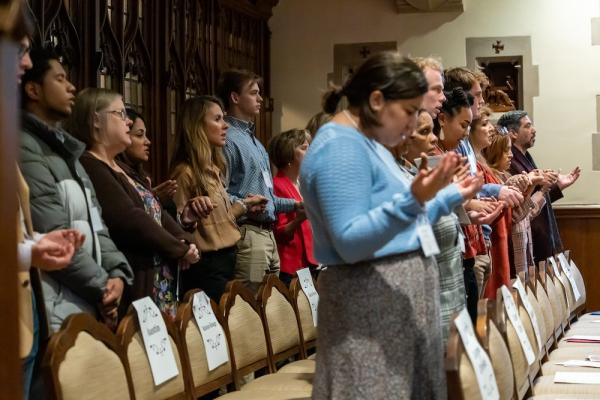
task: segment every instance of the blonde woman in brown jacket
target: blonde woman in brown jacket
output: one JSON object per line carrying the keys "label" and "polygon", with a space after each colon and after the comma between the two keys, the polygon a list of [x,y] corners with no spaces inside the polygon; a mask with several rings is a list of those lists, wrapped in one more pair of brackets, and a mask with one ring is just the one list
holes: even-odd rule
{"label": "blonde woman in brown jacket", "polygon": [[174,198],[179,216],[188,204],[194,212],[196,220],[187,220],[183,215],[179,218],[181,223],[193,232],[194,240],[202,255],[200,262],[194,265],[182,275],[181,285],[184,292],[196,288],[201,288],[214,300],[218,302],[228,280],[232,279],[235,264],[236,244],[240,237],[240,232],[236,223],[236,219],[247,212],[263,212],[266,200],[263,196],[251,196],[241,201],[232,202],[225,189],[224,180],[226,173],[226,163],[222,152],[226,139],[227,125],[220,100],[211,96],[201,96],[189,99],[183,104],[177,126],[175,144],[170,171],[170,178],[177,181],[177,191]]}

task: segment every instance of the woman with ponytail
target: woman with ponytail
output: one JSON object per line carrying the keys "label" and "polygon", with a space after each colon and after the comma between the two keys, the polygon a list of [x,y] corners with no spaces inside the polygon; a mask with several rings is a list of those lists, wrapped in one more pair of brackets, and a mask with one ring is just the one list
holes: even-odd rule
{"label": "woman with ponytail", "polygon": [[[427,83],[420,69],[411,61],[395,52],[383,52],[368,58],[341,89],[328,91],[324,103],[324,112],[334,114],[332,120],[320,128],[304,159],[301,169],[300,186],[308,216],[313,226],[316,261],[329,266],[319,277],[319,347],[312,399],[387,399],[394,398],[417,399],[445,399],[446,395],[439,313],[439,277],[434,257],[436,244],[427,238],[431,232],[431,225],[475,193],[480,185],[478,178],[469,178],[460,184],[449,184],[459,163],[457,154],[445,155],[436,169],[421,169],[412,181],[405,176],[386,147],[395,147],[407,139],[413,131]],[[336,113],[336,108],[343,96],[347,98],[348,108]]]}

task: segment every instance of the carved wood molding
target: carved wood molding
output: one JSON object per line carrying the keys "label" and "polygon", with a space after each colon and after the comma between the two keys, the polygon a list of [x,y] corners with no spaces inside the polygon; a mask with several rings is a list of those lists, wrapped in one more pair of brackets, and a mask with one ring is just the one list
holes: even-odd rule
{"label": "carved wood molding", "polygon": [[436,12],[464,12],[463,0],[395,0],[396,9],[398,13],[413,13]]}

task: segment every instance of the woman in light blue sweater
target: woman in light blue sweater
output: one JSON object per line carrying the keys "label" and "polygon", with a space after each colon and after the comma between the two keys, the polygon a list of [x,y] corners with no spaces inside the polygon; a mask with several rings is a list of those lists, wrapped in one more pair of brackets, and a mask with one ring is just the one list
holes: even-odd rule
{"label": "woman in light blue sweater", "polygon": [[458,155],[446,155],[438,167],[429,172],[421,170],[412,182],[400,171],[392,155],[384,146],[394,147],[411,135],[427,84],[421,71],[414,63],[394,52],[383,52],[370,57],[340,90],[332,90],[326,96],[324,111],[333,113],[342,96],[348,98],[349,108],[335,115],[331,122],[321,127],[303,162],[300,185],[308,216],[313,226],[316,259],[329,267],[319,279],[320,292],[317,365],[313,394],[313,399],[445,399],[446,393],[439,316],[439,280],[435,259],[424,254],[435,254],[436,242],[425,239],[432,237],[430,224],[449,213],[466,198],[471,198],[480,186],[476,178],[448,186],[459,163]]}

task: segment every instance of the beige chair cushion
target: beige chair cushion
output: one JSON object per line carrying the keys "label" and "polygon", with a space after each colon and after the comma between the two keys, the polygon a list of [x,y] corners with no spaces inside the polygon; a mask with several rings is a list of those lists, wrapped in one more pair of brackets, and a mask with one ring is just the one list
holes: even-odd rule
{"label": "beige chair cushion", "polygon": [[489,339],[489,353],[497,383],[497,384],[501,399],[510,399],[513,397],[514,389],[514,376],[510,354],[502,336],[494,323],[490,322]]}
{"label": "beige chair cushion", "polygon": [[547,376],[541,376],[534,381],[532,393],[536,396],[543,394],[559,395],[566,394],[585,394],[598,396],[595,398],[600,398],[600,385],[578,384],[555,384],[553,381],[554,377],[552,374]]}
{"label": "beige chair cushion", "polygon": [[186,328],[186,338],[187,350],[189,355],[191,371],[194,386],[197,387],[205,383],[215,380],[228,374],[231,372],[231,366],[229,361],[222,365],[211,371],[208,370],[207,359],[203,340],[197,325],[191,318]]}
{"label": "beige chair cushion", "polygon": [[569,302],[570,309],[569,310],[569,314],[573,313],[575,311],[576,307],[573,290],[572,289],[570,285],[570,282],[567,277],[565,273],[561,271],[561,277],[564,282],[566,282],[566,291]]}
{"label": "beige chair cushion", "polygon": [[103,398],[110,399],[129,399],[129,392],[125,368],[117,354],[110,349],[103,343],[85,332],[79,332],[73,347],[68,350],[63,361],[59,367],[58,376],[64,400],[79,400]]}
{"label": "beige chair cushion", "polygon": [[554,331],[561,324],[564,319],[564,313],[560,299],[561,293],[557,289],[552,280],[548,276],[546,289],[547,291],[547,295],[551,305],[554,318]]}
{"label": "beige chair cushion", "polygon": [[274,355],[291,348],[300,344],[299,332],[295,314],[292,306],[281,292],[273,286],[271,294],[267,301],[265,308],[265,312],[270,335],[271,343]]}
{"label": "beige chair cushion", "polygon": [[544,314],[541,307],[532,291],[528,285],[526,290],[528,297],[530,303],[533,309],[537,320],[540,333],[542,341],[542,347],[546,341],[550,334],[550,333],[546,331],[546,326]]}
{"label": "beige chair cushion", "polygon": [[561,281],[557,278],[556,278],[554,282],[555,287],[558,294],[558,300],[559,298],[562,314],[562,318],[563,324],[567,320],[570,314],[565,296],[565,289],[563,286]]}
{"label": "beige chair cushion", "polygon": [[314,374],[301,373],[286,373],[278,374],[277,373],[263,376],[248,383],[241,388],[242,392],[248,391],[287,392],[289,391],[305,393],[310,396],[312,389],[312,385],[314,377]]}
{"label": "beige chair cushion", "polygon": [[546,292],[539,281],[536,288],[536,298],[540,307],[542,311],[544,321],[546,337],[544,341],[548,341],[554,334],[554,329],[557,324],[554,315],[553,309],[549,299]]}
{"label": "beige chair cushion", "polygon": [[314,374],[316,367],[316,361],[307,359],[308,360],[301,360],[292,362],[285,365],[276,372],[280,373],[310,373]]}
{"label": "beige chair cushion", "polygon": [[459,373],[460,381],[464,399],[474,400],[478,400],[482,399],[477,380],[476,375],[471,362],[467,354],[463,353],[460,360],[459,369]]}
{"label": "beige chair cushion", "polygon": [[529,367],[522,347],[517,335],[516,331],[511,322],[507,319],[507,337],[508,347],[511,355],[516,385],[519,389],[523,387],[528,379]]}
{"label": "beige chair cushion", "polygon": [[312,311],[308,299],[301,289],[297,297],[297,304],[304,340],[305,342],[310,341],[316,339],[317,335],[317,329],[314,325],[312,315]]}
{"label": "beige chair cushion", "polygon": [[267,353],[266,340],[264,335],[263,326],[259,315],[241,296],[237,296],[235,300],[235,304],[231,307],[228,319],[228,323],[236,366],[240,369],[244,367],[267,357]]}
{"label": "beige chair cushion", "polygon": [[576,302],[576,306],[578,307],[586,303],[586,292],[585,283],[581,274],[581,273],[578,268],[572,268],[571,270],[578,288],[581,295],[580,299]]}
{"label": "beige chair cushion", "polygon": [[316,360],[316,353],[314,353],[310,355],[306,358],[308,359],[311,360]]}
{"label": "beige chair cushion", "polygon": [[226,394],[217,398],[217,400],[311,400],[311,396],[303,392],[273,392],[249,391],[247,390],[242,392],[238,391]]}
{"label": "beige chair cushion", "polygon": [[140,333],[136,333],[129,344],[127,350],[127,355],[131,372],[136,400],[145,400],[164,399],[185,392],[185,388],[180,358],[175,344],[171,337],[169,337],[171,346],[175,357],[179,374],[175,377],[165,382],[159,386],[155,386],[150,366],[141,335]]}

